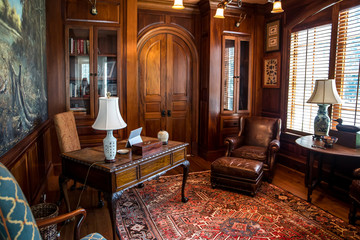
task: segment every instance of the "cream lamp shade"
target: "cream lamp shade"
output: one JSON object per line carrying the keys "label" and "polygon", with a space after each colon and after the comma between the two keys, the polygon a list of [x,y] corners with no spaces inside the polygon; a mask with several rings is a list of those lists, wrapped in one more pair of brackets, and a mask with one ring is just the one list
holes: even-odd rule
{"label": "cream lamp shade", "polygon": [[316,116],[314,122],[314,134],[316,138],[320,138],[322,136],[328,136],[330,128],[330,119],[328,115],[328,108],[330,104],[337,104],[341,103],[341,98],[340,98],[336,89],[335,80],[333,79],[326,79],[322,80],[316,80],[314,90],[311,96],[306,103],[312,103],[317,104],[319,108]]}
{"label": "cream lamp shade", "polygon": [[280,13],[284,11],[282,8],[282,4],[280,0],[275,0],[273,3],[273,8],[271,12],[272,13]]}
{"label": "cream lamp shade", "polygon": [[311,96],[308,100],[307,103],[326,104],[338,104],[342,102],[340,97],[336,89],[335,80],[333,79],[325,79],[323,80],[316,80],[314,90]]}
{"label": "cream lamp shade", "polygon": [[218,7],[216,11],[216,13],[214,17],[215,18],[225,18],[224,15],[224,8],[222,7]]}
{"label": "cream lamp shade", "polygon": [[184,9],[183,0],[174,0],[174,5],[171,7],[174,9]]}
{"label": "cream lamp shade", "polygon": [[105,162],[114,162],[116,154],[117,146],[117,141],[112,132],[113,130],[125,128],[128,125],[124,121],[120,113],[119,108],[118,101],[118,97],[110,97],[108,94],[108,97],[99,97],[99,110],[98,115],[92,127],[97,130],[107,130],[107,137],[103,140],[104,146]]}

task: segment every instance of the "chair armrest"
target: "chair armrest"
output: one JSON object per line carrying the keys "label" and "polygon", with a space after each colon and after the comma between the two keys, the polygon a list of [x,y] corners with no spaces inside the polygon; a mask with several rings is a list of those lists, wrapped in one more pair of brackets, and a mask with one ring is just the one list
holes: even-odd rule
{"label": "chair armrest", "polygon": [[244,137],[242,136],[237,136],[235,137],[229,137],[225,138],[224,142],[226,147],[226,152],[225,156],[230,156],[232,151],[237,148],[238,148],[243,145],[244,139]]}
{"label": "chair armrest", "polygon": [[82,208],[80,208],[78,209],[68,213],[66,213],[50,219],[38,220],[37,223],[38,227],[40,228],[66,221],[67,220],[74,218],[76,216],[81,215],[81,217],[77,220],[75,229],[74,230],[74,238],[75,240],[79,240],[80,238],[80,228],[86,216],[86,210]]}
{"label": "chair armrest", "polygon": [[272,140],[269,144],[268,149],[271,155],[272,154],[278,152],[280,148],[280,141],[276,139]]}
{"label": "chair armrest", "polygon": [[358,168],[354,170],[353,175],[355,179],[360,179],[360,168]]}

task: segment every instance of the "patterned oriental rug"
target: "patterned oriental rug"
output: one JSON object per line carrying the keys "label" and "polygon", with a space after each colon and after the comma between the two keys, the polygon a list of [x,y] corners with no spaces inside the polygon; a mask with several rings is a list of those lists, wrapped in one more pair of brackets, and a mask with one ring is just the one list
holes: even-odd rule
{"label": "patterned oriental rug", "polygon": [[156,239],[225,239],[229,240],[236,239],[360,239],[360,228],[355,227],[309,203],[271,184],[264,182],[255,197],[244,195],[240,193],[211,188],[210,181],[210,171],[189,174],[186,187],[186,195],[190,200],[186,203],[181,202],[181,193],[182,175],[168,176],[146,183],[143,189],[133,188],[123,194],[117,208],[117,222],[118,230],[123,240],[130,240],[141,239],[145,240]]}

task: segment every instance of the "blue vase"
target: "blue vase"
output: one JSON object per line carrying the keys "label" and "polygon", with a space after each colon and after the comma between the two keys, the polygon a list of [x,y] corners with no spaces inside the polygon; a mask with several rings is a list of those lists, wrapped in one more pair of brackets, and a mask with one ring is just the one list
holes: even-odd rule
{"label": "blue vase", "polygon": [[314,127],[314,132],[315,136],[328,136],[329,132],[330,124],[330,119],[328,115],[328,110],[329,104],[318,104],[319,108],[317,114],[316,118],[315,116]]}

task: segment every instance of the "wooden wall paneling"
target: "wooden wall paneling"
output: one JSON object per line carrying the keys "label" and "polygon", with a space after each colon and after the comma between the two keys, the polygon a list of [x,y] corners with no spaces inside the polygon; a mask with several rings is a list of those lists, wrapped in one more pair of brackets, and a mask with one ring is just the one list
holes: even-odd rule
{"label": "wooden wall paneling", "polygon": [[156,12],[147,10],[139,9],[138,14],[138,34],[141,35],[145,30],[147,28],[152,25],[160,24],[164,24],[165,22],[165,14],[160,14],[159,12],[155,11]]}
{"label": "wooden wall paneling", "polygon": [[92,8],[90,1],[66,0],[65,13],[65,20],[70,21],[98,22],[113,23],[120,24],[120,18],[121,20],[120,11],[121,0],[104,1],[98,0],[96,3],[97,15],[90,14],[91,6]]}
{"label": "wooden wall paneling", "polygon": [[206,10],[205,14],[202,10],[201,19],[201,34],[200,57],[200,62],[202,63],[200,66],[200,113],[199,120],[200,118],[199,125],[199,154],[205,158],[208,146],[208,122],[209,114],[208,116],[209,106],[208,100],[209,96],[208,90],[209,82],[209,66],[208,62],[210,57],[210,24],[206,24],[210,21],[210,10]]}
{"label": "wooden wall paneling", "polygon": [[31,200],[30,189],[30,185],[28,173],[28,167],[27,154],[23,154],[18,160],[13,167],[9,169],[19,184],[26,198],[29,202]]}
{"label": "wooden wall paneling", "polygon": [[127,126],[126,131],[127,129],[126,135],[130,134],[130,131],[139,127],[139,106],[138,83],[137,77],[138,69],[137,42],[138,16],[137,1],[127,0],[124,9],[125,14],[124,15],[123,33],[124,59],[123,63],[127,65],[124,66],[123,86],[125,91],[124,94],[124,99],[126,99],[126,104],[124,104],[124,110],[126,118]]}
{"label": "wooden wall paneling", "polygon": [[[12,173],[20,185],[26,197],[30,204],[37,202],[41,193],[42,189],[44,189],[46,182],[45,180],[51,167],[45,167],[45,162],[49,161],[48,156],[51,160],[51,141],[48,142],[50,134],[50,120],[47,120],[37,128],[8,152],[0,158],[0,160]],[[45,148],[49,148],[46,151]]]}

